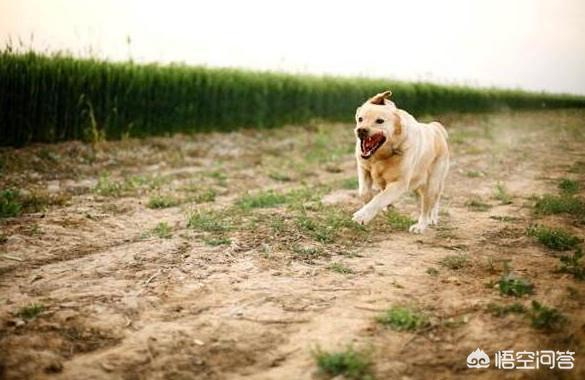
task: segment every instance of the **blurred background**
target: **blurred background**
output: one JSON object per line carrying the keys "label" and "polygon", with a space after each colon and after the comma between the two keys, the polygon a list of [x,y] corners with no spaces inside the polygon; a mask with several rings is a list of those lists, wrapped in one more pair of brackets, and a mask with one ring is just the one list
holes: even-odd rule
{"label": "blurred background", "polygon": [[361,2],[291,1],[268,2],[255,0],[243,2],[226,0],[210,1],[147,1],[1,0],[0,5],[0,35],[3,43],[12,38],[41,51],[68,51],[77,56],[91,56],[116,60],[132,59],[138,62],[175,62],[323,74],[357,75],[489,86],[519,87],[539,91],[585,93],[585,45],[581,42],[585,32],[585,2],[578,0],[483,0],[470,2],[463,0],[429,1],[425,0],[403,1],[394,0]]}
{"label": "blurred background", "polygon": [[383,1],[330,3],[303,0],[268,3],[256,0],[244,2],[222,0],[210,2],[166,1],[145,1],[1,0],[0,5],[0,89],[0,146],[82,139],[91,141],[208,130],[230,130],[243,127],[274,127],[303,124],[311,121],[348,122],[358,104],[377,92],[392,88],[396,104],[419,116],[448,112],[478,112],[524,109],[580,107],[585,103],[585,44],[580,40],[585,33],[585,3],[579,0],[489,1]]}

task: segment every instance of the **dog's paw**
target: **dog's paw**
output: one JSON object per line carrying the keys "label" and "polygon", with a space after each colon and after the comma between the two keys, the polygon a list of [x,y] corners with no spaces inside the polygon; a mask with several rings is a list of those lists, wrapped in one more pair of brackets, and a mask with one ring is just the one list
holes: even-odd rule
{"label": "dog's paw", "polygon": [[353,214],[353,216],[352,220],[358,223],[358,224],[365,225],[369,223],[375,216],[376,212],[366,207],[362,207],[362,208]]}
{"label": "dog's paw", "polygon": [[427,224],[421,223],[417,223],[415,224],[410,226],[409,231],[409,232],[417,234],[419,234],[423,233],[427,226]]}

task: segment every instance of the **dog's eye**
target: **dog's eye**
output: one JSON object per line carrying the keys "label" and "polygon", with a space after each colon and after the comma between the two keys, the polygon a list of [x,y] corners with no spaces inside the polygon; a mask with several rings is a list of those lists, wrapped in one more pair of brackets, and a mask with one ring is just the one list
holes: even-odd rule
{"label": "dog's eye", "polygon": [[384,122],[384,120],[382,119],[376,119],[376,123],[379,124],[383,124]]}
{"label": "dog's eye", "polygon": [[362,116],[361,118],[360,116],[358,119],[358,122],[362,122],[363,120]]}

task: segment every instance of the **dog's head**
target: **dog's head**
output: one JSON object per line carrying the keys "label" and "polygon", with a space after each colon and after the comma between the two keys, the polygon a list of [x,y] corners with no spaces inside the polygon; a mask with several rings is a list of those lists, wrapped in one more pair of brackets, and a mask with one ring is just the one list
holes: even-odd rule
{"label": "dog's head", "polygon": [[372,97],[356,110],[356,123],[355,134],[361,150],[360,154],[363,159],[368,159],[376,154],[376,152],[386,145],[390,145],[401,133],[400,119],[396,107],[393,102],[387,99],[392,95],[391,91],[386,91]]}

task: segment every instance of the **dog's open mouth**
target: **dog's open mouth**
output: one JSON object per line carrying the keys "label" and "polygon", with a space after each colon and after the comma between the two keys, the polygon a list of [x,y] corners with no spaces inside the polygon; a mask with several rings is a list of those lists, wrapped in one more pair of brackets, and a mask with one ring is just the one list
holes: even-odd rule
{"label": "dog's open mouth", "polygon": [[383,145],[386,139],[382,133],[376,133],[361,140],[361,147],[362,155],[361,153],[362,158],[367,159],[371,157],[377,150],[381,145]]}

